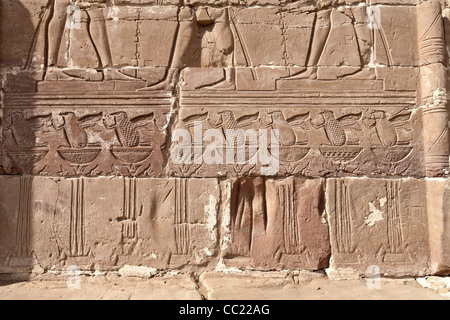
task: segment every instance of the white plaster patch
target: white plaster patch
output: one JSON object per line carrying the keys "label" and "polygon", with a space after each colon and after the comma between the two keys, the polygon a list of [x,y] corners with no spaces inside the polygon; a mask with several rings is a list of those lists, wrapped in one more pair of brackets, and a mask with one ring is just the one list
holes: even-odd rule
{"label": "white plaster patch", "polygon": [[380,207],[382,208],[386,205],[387,201],[387,197],[383,197],[385,198],[380,199],[379,203],[380,201]]}
{"label": "white plaster patch", "polygon": [[376,224],[374,223],[384,220],[383,216],[383,212],[377,208],[375,206],[372,202],[369,202],[369,211],[372,213],[367,217],[365,218],[365,222],[367,226],[372,227]]}
{"label": "white plaster patch", "polygon": [[217,241],[216,224],[217,226],[217,199],[212,195],[210,195],[209,202],[209,204],[205,205],[204,209],[205,215],[206,224],[208,231],[209,232],[211,241],[215,244]]}
{"label": "white plaster patch", "polygon": [[108,19],[112,19],[114,22],[118,22],[119,20],[119,10],[121,10],[117,7],[110,7],[108,11]]}
{"label": "white plaster patch", "polygon": [[157,274],[158,270],[154,268],[147,267],[141,266],[136,266],[126,265],[120,269],[119,270],[119,275],[125,277],[145,277],[150,278]]}
{"label": "white plaster patch", "polygon": [[223,261],[223,257],[222,259],[221,257],[216,266],[215,272],[222,272],[227,274],[228,273],[242,273],[243,271],[237,268],[231,267],[227,267]]}
{"label": "white plaster patch", "polygon": [[204,248],[204,252],[205,252],[207,256],[212,256],[213,254],[209,248]]}
{"label": "white plaster patch", "polygon": [[222,251],[226,251],[231,243],[232,239],[231,238],[231,232],[230,228],[231,214],[230,206],[231,200],[231,182],[228,182],[226,186],[226,204],[223,211],[222,226],[222,231],[223,235],[222,238],[221,249]]}

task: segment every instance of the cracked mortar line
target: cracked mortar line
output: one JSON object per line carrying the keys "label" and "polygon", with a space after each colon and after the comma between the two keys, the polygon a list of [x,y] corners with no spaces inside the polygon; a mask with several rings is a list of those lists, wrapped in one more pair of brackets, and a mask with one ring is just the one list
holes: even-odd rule
{"label": "cracked mortar line", "polygon": [[197,292],[200,296],[202,301],[203,300],[208,300],[208,289],[205,287],[200,279],[200,278],[204,272],[202,272],[199,274],[191,273],[190,276],[191,280],[194,282],[195,292]]}
{"label": "cracked mortar line", "polygon": [[[166,146],[162,152],[163,158],[165,163],[164,167],[161,171],[161,176],[164,175],[164,177],[173,177],[170,173],[170,160],[171,154],[172,132],[176,130],[178,125],[181,106],[180,98],[181,94],[181,86],[183,81],[182,76],[182,72],[180,71],[178,78],[174,84],[173,89],[171,93],[171,105],[169,113],[166,114],[167,124],[163,128],[163,130],[166,130]],[[169,72],[170,68],[166,71]]]}

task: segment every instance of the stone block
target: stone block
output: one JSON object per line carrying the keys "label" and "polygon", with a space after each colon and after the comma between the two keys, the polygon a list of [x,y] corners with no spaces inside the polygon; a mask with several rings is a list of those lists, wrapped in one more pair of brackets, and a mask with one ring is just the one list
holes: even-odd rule
{"label": "stone block", "polygon": [[235,180],[232,184],[230,203],[230,223],[228,227],[230,231],[230,242],[224,256],[225,266],[237,268],[253,268],[265,270],[276,269],[298,269],[315,270],[325,268],[328,264],[328,260],[330,251],[329,244],[328,225],[325,217],[323,191],[324,193],[324,179],[306,180],[292,177],[284,179],[244,178]]}
{"label": "stone block", "polygon": [[2,204],[0,217],[1,221],[0,250],[2,272],[33,269],[36,264],[47,270],[62,270],[68,266],[77,266],[82,269],[109,270],[117,270],[126,266],[139,266],[160,269],[176,269],[188,266],[193,267],[207,264],[217,253],[218,234],[217,225],[219,213],[220,191],[216,180],[108,178],[63,178],[2,176],[0,198]]}
{"label": "stone block", "polygon": [[413,179],[339,178],[341,179],[328,179],[326,196],[327,212],[330,225],[331,251],[331,268],[336,269],[344,268],[355,269],[362,274],[370,274],[371,268],[378,268],[380,275],[397,277],[404,276],[426,275],[430,273],[430,248],[427,212],[427,194],[425,181]]}

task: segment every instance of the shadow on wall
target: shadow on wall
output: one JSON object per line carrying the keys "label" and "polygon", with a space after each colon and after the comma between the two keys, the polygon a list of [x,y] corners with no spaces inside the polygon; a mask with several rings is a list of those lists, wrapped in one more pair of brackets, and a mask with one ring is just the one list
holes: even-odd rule
{"label": "shadow on wall", "polygon": [[[37,38],[39,31],[45,29],[42,19],[42,15],[45,9],[49,4],[49,0],[28,1],[10,0],[0,0],[0,59],[2,111],[1,117],[2,123],[2,132],[0,137],[2,140],[0,174],[4,174],[4,160],[6,156],[3,147],[3,139],[6,134],[12,135],[16,144],[16,161],[20,161],[20,156],[26,154],[26,150],[34,136],[24,118],[17,117],[17,111],[4,107],[6,101],[16,94],[26,93],[27,97],[26,106],[17,106],[17,108],[32,107],[37,74],[43,75],[43,55],[40,59],[34,54],[37,44]],[[23,272],[24,276],[20,276],[19,280],[26,280],[31,269],[34,264],[33,258],[32,239],[33,235],[31,209],[33,203],[32,194],[33,178],[18,172],[15,176],[0,176],[0,275],[11,273]],[[39,44],[45,49],[45,39]],[[21,153],[22,146],[24,149],[25,153]],[[27,129],[19,128],[23,126]]]}

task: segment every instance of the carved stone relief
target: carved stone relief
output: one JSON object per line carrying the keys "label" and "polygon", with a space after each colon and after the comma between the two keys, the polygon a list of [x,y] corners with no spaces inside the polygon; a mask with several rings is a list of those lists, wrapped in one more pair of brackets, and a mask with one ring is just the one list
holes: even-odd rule
{"label": "carved stone relief", "polygon": [[372,265],[380,266],[382,275],[399,276],[406,275],[412,272],[418,274],[427,274],[429,266],[428,233],[427,226],[425,185],[424,181],[412,179],[399,180],[395,179],[390,180],[358,178],[343,178],[339,179],[329,179],[327,186],[327,210],[330,223],[331,241],[333,268],[354,268],[363,273]]}
{"label": "carved stone relief", "polygon": [[217,218],[219,211],[220,192],[216,180],[109,178],[83,178],[9,177],[3,175],[1,198],[3,204],[1,214],[1,251],[0,268],[3,272],[16,267],[32,267],[37,263],[46,269],[75,265],[85,268],[95,265],[96,270],[115,270],[127,264],[143,265],[156,268],[178,268],[188,265],[206,265],[216,253],[217,237]]}
{"label": "carved stone relief", "polygon": [[29,267],[37,263],[46,268],[61,268],[72,263],[88,269],[115,270],[127,264],[166,269],[194,270],[219,267],[235,269],[356,269],[362,274],[373,264],[392,276],[417,276],[450,271],[445,234],[449,147],[447,86],[450,45],[450,7],[445,1],[393,0],[246,0],[200,1],[158,0],[0,0],[0,46],[1,132],[0,155],[0,264],[5,272]]}
{"label": "carved stone relief", "polygon": [[224,259],[226,265],[232,267],[266,269],[284,269],[297,268],[315,270],[327,267],[330,250],[329,245],[328,226],[326,221],[323,195],[324,191],[324,183],[323,179],[313,180],[304,180],[293,177],[281,180],[257,178],[244,178],[235,180],[232,185],[230,205],[230,212],[231,218],[229,227],[231,231],[230,240]]}

